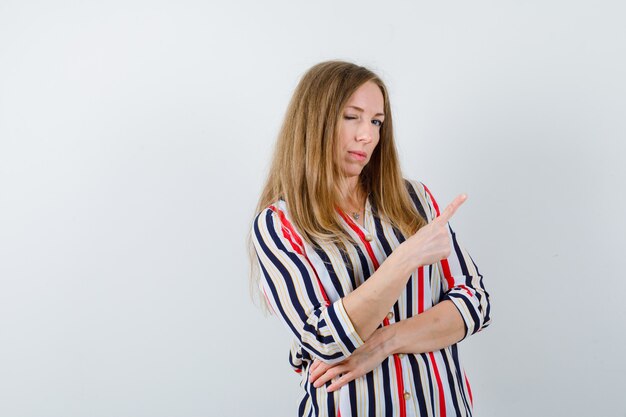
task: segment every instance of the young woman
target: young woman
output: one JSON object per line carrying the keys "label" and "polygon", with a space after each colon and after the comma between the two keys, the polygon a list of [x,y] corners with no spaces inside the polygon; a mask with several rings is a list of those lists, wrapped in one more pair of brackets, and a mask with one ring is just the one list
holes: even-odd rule
{"label": "young woman", "polygon": [[328,61],[315,65],[303,76],[290,102],[276,146],[269,175],[259,201],[251,232],[253,284],[270,310],[282,320],[294,336],[289,359],[295,371],[301,374],[303,391],[298,416],[468,416],[472,414],[472,392],[460,360],[457,343],[490,323],[490,301],[475,263],[457,239],[447,222],[467,197],[461,194],[442,212],[425,184],[402,177],[393,136],[391,109],[386,87],[378,76],[366,68],[342,61]]}

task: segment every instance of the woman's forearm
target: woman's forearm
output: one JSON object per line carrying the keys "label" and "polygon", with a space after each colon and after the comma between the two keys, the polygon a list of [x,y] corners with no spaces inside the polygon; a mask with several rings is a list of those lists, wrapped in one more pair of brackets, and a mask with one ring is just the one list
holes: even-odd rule
{"label": "woman's forearm", "polygon": [[387,346],[389,355],[403,353],[422,353],[435,351],[451,345],[461,340],[465,334],[465,326],[461,315],[451,300],[445,300],[420,314],[398,322],[389,326]]}
{"label": "woman's forearm", "polygon": [[401,248],[397,248],[381,265],[376,272],[369,277],[366,281],[342,299],[343,305],[358,334],[363,340],[367,340],[378,327],[398,299],[406,284],[415,266],[406,261],[406,257]]}

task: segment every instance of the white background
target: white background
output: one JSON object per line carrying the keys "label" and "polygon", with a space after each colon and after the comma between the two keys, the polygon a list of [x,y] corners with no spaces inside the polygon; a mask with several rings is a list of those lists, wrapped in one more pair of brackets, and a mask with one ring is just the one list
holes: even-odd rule
{"label": "white background", "polygon": [[286,360],[290,334],[275,317],[265,318],[248,300],[246,236],[286,105],[301,75],[312,65],[326,59],[346,59],[374,69],[388,83],[404,175],[425,182],[443,206],[462,191],[470,197],[451,223],[479,266],[492,299],[493,325],[459,345],[472,384],[477,416],[626,416],[626,324],[624,256],[626,230],[623,156],[626,150],[626,8],[621,1],[473,1],[427,2],[405,1],[250,1],[244,2],[174,1],[0,1],[0,6],[0,416],[5,417],[294,416],[300,387]]}

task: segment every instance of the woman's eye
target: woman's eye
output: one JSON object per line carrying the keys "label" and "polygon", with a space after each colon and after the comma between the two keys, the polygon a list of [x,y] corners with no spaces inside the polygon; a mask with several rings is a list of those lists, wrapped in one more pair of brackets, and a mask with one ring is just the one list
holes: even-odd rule
{"label": "woman's eye", "polygon": [[357,118],[356,116],[350,115],[344,115],[344,118],[348,120],[352,120]]}
{"label": "woman's eye", "polygon": [[383,122],[379,120],[376,119],[372,121],[376,126],[381,127]]}

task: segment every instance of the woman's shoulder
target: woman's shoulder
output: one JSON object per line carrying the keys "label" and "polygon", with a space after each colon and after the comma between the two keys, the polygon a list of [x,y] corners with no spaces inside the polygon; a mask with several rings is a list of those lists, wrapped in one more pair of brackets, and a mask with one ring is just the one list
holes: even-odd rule
{"label": "woman's shoulder", "polygon": [[403,178],[409,192],[412,190],[415,192],[418,192],[423,193],[424,191],[424,184],[420,181],[416,179],[410,178]]}
{"label": "woman's shoulder", "polygon": [[282,199],[279,199],[261,209],[257,214],[257,218],[261,216],[266,216],[271,213],[278,214],[282,212],[284,215],[288,217],[288,210],[286,202]]}
{"label": "woman's shoulder", "polygon": [[275,228],[278,226],[293,228],[291,224],[289,213],[286,202],[281,199],[279,199],[260,210],[255,217],[253,222],[255,228],[269,228],[267,227]]}
{"label": "woman's shoulder", "polygon": [[306,246],[301,234],[296,228],[289,216],[289,212],[285,201],[280,199],[262,209],[255,217],[253,224],[253,232],[256,236],[258,240],[262,240],[274,248],[281,248],[284,250],[293,251],[299,254],[303,254]]}
{"label": "woman's shoulder", "polygon": [[277,212],[279,210],[286,211],[286,207],[283,200],[277,200],[273,202],[260,209],[255,216],[255,221],[256,221],[260,218],[267,216],[269,214]]}
{"label": "woman's shoulder", "polygon": [[437,209],[436,208],[436,203],[428,187],[422,182],[418,180],[409,178],[404,178],[405,185],[413,203],[421,216],[429,222],[436,216]]}

